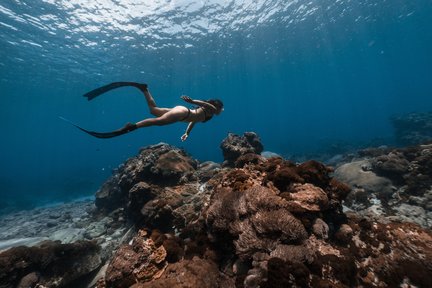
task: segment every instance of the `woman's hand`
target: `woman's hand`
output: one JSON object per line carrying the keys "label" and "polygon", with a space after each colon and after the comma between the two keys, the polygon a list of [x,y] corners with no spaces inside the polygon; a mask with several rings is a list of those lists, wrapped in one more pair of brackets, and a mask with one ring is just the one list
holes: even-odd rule
{"label": "woman's hand", "polygon": [[190,97],[186,95],[182,95],[180,98],[184,100],[184,101],[188,103],[192,103],[193,105],[194,101],[194,100],[190,98]]}
{"label": "woman's hand", "polygon": [[185,141],[188,137],[188,133],[187,135],[186,133],[181,136],[181,141]]}

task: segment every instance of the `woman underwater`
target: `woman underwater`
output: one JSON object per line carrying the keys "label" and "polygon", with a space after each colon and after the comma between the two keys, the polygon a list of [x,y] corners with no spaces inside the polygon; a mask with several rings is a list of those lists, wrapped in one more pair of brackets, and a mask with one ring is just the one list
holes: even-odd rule
{"label": "woman underwater", "polygon": [[181,136],[181,140],[185,141],[188,137],[192,129],[197,122],[207,122],[215,115],[219,115],[223,110],[223,105],[222,101],[216,99],[202,100],[194,100],[187,96],[180,96],[184,101],[198,106],[194,109],[190,109],[184,106],[176,106],[172,108],[162,108],[157,106],[146,84],[142,84],[133,82],[114,82],[91,91],[85,94],[84,96],[91,100],[104,93],[113,89],[125,86],[132,86],[137,88],[142,91],[145,97],[151,114],[155,116],[155,118],[148,118],[134,124],[132,123],[127,123],[123,128],[110,132],[103,133],[86,130],[72,123],[70,123],[83,131],[97,138],[110,138],[122,135],[140,128],[154,126],[161,126],[179,122],[189,122],[185,133]]}

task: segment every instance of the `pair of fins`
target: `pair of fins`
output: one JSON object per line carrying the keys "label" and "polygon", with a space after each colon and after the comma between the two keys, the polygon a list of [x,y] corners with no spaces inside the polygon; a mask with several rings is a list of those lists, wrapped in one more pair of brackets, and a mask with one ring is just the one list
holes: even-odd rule
{"label": "pair of fins", "polygon": [[[126,124],[124,127],[114,131],[108,132],[100,132],[90,131],[81,127],[70,121],[62,117],[58,117],[76,127],[82,131],[88,134],[97,138],[101,138],[103,139],[116,137],[124,134],[128,133],[137,129],[137,125],[130,123]],[[141,90],[147,88],[147,85],[134,82],[114,82],[95,89],[83,95],[85,96],[89,101],[111,90],[122,87],[129,86],[135,87]]]}

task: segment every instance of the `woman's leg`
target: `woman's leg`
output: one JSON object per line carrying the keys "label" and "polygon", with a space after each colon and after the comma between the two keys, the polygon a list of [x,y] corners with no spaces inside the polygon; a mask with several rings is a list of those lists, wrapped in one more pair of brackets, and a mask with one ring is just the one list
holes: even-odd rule
{"label": "woman's leg", "polygon": [[189,113],[186,107],[180,106],[178,106],[171,109],[169,109],[169,111],[165,113],[161,116],[156,118],[151,118],[145,119],[136,123],[137,128],[140,128],[152,126],[161,126],[171,124],[180,121]]}
{"label": "woman's leg", "polygon": [[157,117],[159,117],[170,111],[170,109],[168,108],[163,108],[157,107],[157,106],[152,96],[147,87],[139,87],[139,88],[143,93],[147,102],[151,114]]}

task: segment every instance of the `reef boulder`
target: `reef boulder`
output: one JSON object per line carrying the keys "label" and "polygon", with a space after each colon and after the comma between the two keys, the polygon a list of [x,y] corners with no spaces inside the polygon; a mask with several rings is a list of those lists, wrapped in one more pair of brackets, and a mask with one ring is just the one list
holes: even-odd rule
{"label": "reef boulder", "polygon": [[[96,192],[96,206],[100,209],[111,211],[121,207],[125,207],[127,202],[133,202],[132,206],[136,205],[135,201],[140,200],[137,198],[151,198],[156,194],[151,192],[152,188],[148,185],[161,186],[174,186],[186,182],[193,176],[199,162],[193,159],[182,150],[164,143],[143,148],[137,156],[129,159],[117,169],[110,179]],[[139,197],[135,196],[140,193]]]}
{"label": "reef boulder", "polygon": [[241,136],[231,133],[229,133],[227,137],[223,140],[220,146],[221,147],[224,159],[224,165],[227,166],[233,167],[237,159],[241,156],[252,153],[253,154],[260,154],[263,150],[263,146],[258,135],[253,132],[246,132]]}

